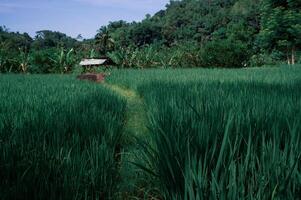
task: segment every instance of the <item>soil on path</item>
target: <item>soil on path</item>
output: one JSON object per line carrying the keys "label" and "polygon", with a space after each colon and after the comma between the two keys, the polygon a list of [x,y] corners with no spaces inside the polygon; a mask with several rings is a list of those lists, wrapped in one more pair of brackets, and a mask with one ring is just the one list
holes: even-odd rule
{"label": "soil on path", "polygon": [[147,127],[147,116],[144,103],[142,97],[139,96],[135,91],[116,85],[108,84],[104,84],[104,86],[110,89],[118,94],[127,100],[126,115],[125,134],[128,135],[133,135],[137,137],[142,136],[148,132]]}

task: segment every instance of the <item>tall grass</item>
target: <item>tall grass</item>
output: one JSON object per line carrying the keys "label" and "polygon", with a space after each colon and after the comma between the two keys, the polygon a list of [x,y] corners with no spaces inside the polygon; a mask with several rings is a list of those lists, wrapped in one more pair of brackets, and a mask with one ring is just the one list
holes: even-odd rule
{"label": "tall grass", "polygon": [[142,112],[147,111],[148,121],[138,126],[144,130],[135,130],[135,133],[145,133],[144,126],[148,126],[149,134],[137,134],[137,142],[124,147],[122,140],[124,129],[126,104],[125,100],[100,85],[75,81],[72,76],[0,76],[0,199],[141,199],[145,198],[156,199],[187,200],[210,199],[298,199],[301,195],[301,68],[283,66],[278,68],[262,68],[231,70],[204,69],[132,70],[123,70],[113,71],[107,82],[135,90],[142,98],[145,104],[138,106]]}
{"label": "tall grass", "polygon": [[[287,69],[287,73],[275,79],[279,71],[272,71],[268,74],[243,79],[240,76],[216,80],[212,77],[202,80],[190,82],[175,83],[173,76],[157,81],[150,81],[137,87],[139,92],[145,99],[150,121],[150,135],[145,139],[141,138],[141,151],[139,155],[142,161],[136,164],[141,168],[152,181],[149,187],[154,191],[153,195],[166,199],[298,199],[301,195],[301,95],[301,87],[300,74],[294,74]],[[245,73],[245,77],[253,72],[237,72],[241,74]]]}
{"label": "tall grass", "polygon": [[122,146],[121,139],[124,120],[125,100],[108,90],[98,85],[76,81],[73,77],[59,76],[33,76],[1,75],[0,80],[0,189],[0,199],[114,199],[118,192],[120,155]]}
{"label": "tall grass", "polygon": [[[151,115],[151,143],[143,148],[148,165],[144,167],[157,179],[157,187],[161,189],[160,193],[167,199],[220,199],[267,199],[273,197],[296,199],[300,193],[300,151],[300,130],[301,110],[300,97],[294,96],[295,92],[300,90],[300,86],[269,86],[248,84],[228,85],[213,84],[194,86],[184,86],[153,83],[150,87],[154,90],[154,88],[160,88],[150,94],[146,86],[142,86]],[[148,146],[154,144],[152,149]]]}
{"label": "tall grass", "polygon": [[110,76],[107,81],[112,84],[116,84],[124,86],[135,90],[141,85],[148,83],[159,81],[164,81],[173,82],[177,83],[184,84],[188,82],[192,83],[205,82],[218,82],[222,83],[227,82],[234,82],[241,81],[259,83],[288,83],[293,82],[296,80],[300,80],[301,69],[301,65],[294,67],[285,65],[281,66],[277,66],[268,68],[256,68],[234,69],[202,69],[198,68],[190,69],[177,69],[179,68],[171,69],[123,69],[113,70]]}

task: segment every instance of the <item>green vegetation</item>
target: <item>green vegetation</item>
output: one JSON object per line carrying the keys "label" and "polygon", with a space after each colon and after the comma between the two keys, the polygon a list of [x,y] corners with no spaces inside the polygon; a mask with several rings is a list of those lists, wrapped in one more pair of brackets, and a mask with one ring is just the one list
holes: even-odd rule
{"label": "green vegetation", "polygon": [[280,67],[261,68],[239,69],[199,69],[195,68],[191,69],[147,69],[143,70],[137,69],[123,69],[113,70],[110,77],[109,76],[107,82],[111,84],[118,84],[131,89],[137,90],[140,85],[152,82],[165,82],[180,83],[184,84],[188,82],[198,83],[199,82],[217,82],[221,83],[234,82],[258,82],[264,84],[272,84],[276,83],[280,84],[285,83],[294,83],[300,79],[300,72],[301,70],[300,65],[296,65],[296,67],[291,67],[284,65]]}
{"label": "green vegetation", "polygon": [[146,191],[150,191],[151,196],[167,199],[299,199],[301,184],[301,156],[300,141],[301,123],[300,68],[284,68],[274,68],[243,70],[199,70],[195,69],[179,70],[134,70],[116,71],[110,79],[110,83],[118,83],[138,91],[144,99],[149,119],[148,125],[150,134],[138,138],[139,149],[136,156],[135,165],[145,172]]}
{"label": "green vegetation", "polygon": [[106,84],[102,85],[77,81],[73,75],[0,75],[1,98],[0,107],[0,199],[141,199],[148,198],[173,199],[297,199],[301,192],[301,140],[300,136],[301,112],[301,68],[284,66],[279,68],[227,69],[179,69],[119,70],[113,71]]}
{"label": "green vegetation", "polygon": [[59,32],[45,31],[39,31],[33,40],[28,34],[12,33],[0,26],[0,73],[71,73],[76,65],[82,57],[89,57],[93,48],[90,46],[88,41],[82,42],[82,43]]}
{"label": "green vegetation", "polygon": [[[39,31],[33,40],[28,34],[11,33],[4,27],[0,27],[0,72],[59,73],[68,73],[72,71],[75,64],[84,57],[109,57],[119,67],[129,68],[172,67],[220,67],[235,68],[282,64],[295,64],[301,62],[301,3],[296,0],[184,0],[180,1],[170,1],[164,10],[159,11],[154,16],[147,15],[145,19],[140,22],[134,22],[116,21],[100,28],[95,38],[82,41],[79,36],[80,41],[67,36],[63,33],[46,30]],[[57,54],[66,54],[71,51],[69,62],[63,66]]]}
{"label": "green vegetation", "polygon": [[[172,0],[165,8],[152,16],[148,15],[140,22],[114,21],[100,28],[94,39],[74,39],[62,33],[46,30],[38,31],[34,39],[26,33],[14,33],[0,26],[0,73],[23,73],[22,75],[0,74],[0,199],[155,199],[178,200],[219,199],[300,199],[301,193],[301,2],[296,0]],[[103,84],[98,84],[75,80],[76,67],[81,58],[107,57],[118,66],[112,69]],[[54,73],[57,75],[27,75],[34,74],[47,74]],[[275,67],[258,68],[271,65]]]}
{"label": "green vegetation", "polygon": [[257,81],[241,81],[233,80],[229,82],[207,81],[178,83],[174,82],[158,81],[140,85],[138,89],[144,98],[148,109],[150,124],[150,138],[142,142],[142,152],[141,156],[143,160],[140,165],[152,181],[151,187],[157,189],[154,193],[166,199],[295,199],[300,198],[301,158],[300,137],[301,125],[300,79],[280,84],[276,82],[268,83]]}
{"label": "green vegetation", "polygon": [[[114,41],[114,48],[110,48],[109,57],[119,64],[125,67],[186,67],[234,67],[271,65],[285,63],[289,55],[291,64],[300,62],[300,37],[301,25],[300,16],[301,4],[295,0],[286,0],[280,1],[268,0],[183,0],[181,1],[170,1],[165,10],[161,10],[153,16],[147,15],[143,21],[138,23],[127,23],[123,21],[112,22],[107,26],[101,28],[100,30],[106,30],[104,35]],[[100,31],[97,38],[101,38],[103,31]]]}
{"label": "green vegetation", "polygon": [[121,179],[119,171],[120,154],[123,148],[122,136],[125,118],[124,112],[126,104],[125,100],[106,89],[92,84],[75,81],[74,77],[58,76],[37,76],[1,75],[0,80],[0,189],[0,199],[105,199],[112,198],[118,195],[118,184]]}
{"label": "green vegetation", "polygon": [[301,29],[301,14],[300,10],[301,6],[301,2],[294,0],[280,1],[266,0],[261,4],[263,5],[261,22],[262,28],[259,36],[262,46],[270,51],[277,50],[285,54],[287,58],[287,64],[295,64],[296,60],[296,48],[300,49],[301,43],[301,35],[300,37]]}

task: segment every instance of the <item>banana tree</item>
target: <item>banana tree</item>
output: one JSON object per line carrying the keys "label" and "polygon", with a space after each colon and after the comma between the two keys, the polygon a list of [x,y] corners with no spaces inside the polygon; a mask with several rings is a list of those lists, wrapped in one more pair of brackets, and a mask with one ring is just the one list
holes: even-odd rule
{"label": "banana tree", "polygon": [[18,61],[19,62],[20,70],[22,73],[26,73],[28,69],[30,62],[30,58],[28,54],[29,53],[26,53],[23,49],[19,48],[19,53],[20,51]]}
{"label": "banana tree", "polygon": [[93,48],[90,52],[89,58],[94,59],[92,58],[96,58],[96,53],[94,49]]}
{"label": "banana tree", "polygon": [[74,50],[73,48],[71,49],[66,53],[66,50],[62,48],[54,57],[49,57],[49,59],[53,61],[55,63],[56,67],[56,72],[65,73],[71,72],[75,63],[76,63],[76,59],[74,57],[73,52],[74,54]]}
{"label": "banana tree", "polygon": [[74,64],[75,66],[76,60],[73,53],[74,53],[74,49],[73,48],[71,49],[67,52],[65,59],[64,70],[65,73],[70,72],[72,71]]}

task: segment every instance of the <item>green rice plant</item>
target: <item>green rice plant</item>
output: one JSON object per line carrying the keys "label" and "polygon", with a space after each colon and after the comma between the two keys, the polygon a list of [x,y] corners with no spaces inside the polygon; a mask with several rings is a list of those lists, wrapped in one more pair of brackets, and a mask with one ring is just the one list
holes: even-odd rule
{"label": "green rice plant", "polygon": [[124,122],[125,100],[101,86],[94,84],[76,81],[74,76],[44,76],[34,75],[29,76],[11,75],[1,75],[0,80],[0,161],[0,199],[115,199],[119,194],[118,184],[120,180],[119,170],[120,160],[120,155],[122,151],[122,135]]}
{"label": "green rice plant", "polygon": [[237,69],[202,69],[198,68],[188,69],[181,69],[177,68],[173,69],[123,69],[113,70],[110,77],[108,77],[107,81],[112,84],[116,84],[136,90],[139,86],[144,85],[151,82],[162,81],[172,82],[182,84],[184,84],[188,82],[192,83],[207,82],[219,82],[219,83],[240,81],[247,82],[271,84],[293,83],[297,80],[300,80],[301,64],[295,67],[291,67],[286,65],[279,66],[270,68],[259,68]]}
{"label": "green rice plant", "polygon": [[[0,199],[170,199],[174,200],[221,199],[299,199],[301,192],[301,94],[301,67],[280,66],[272,68],[230,69],[160,69],[114,70],[106,81],[108,87],[74,80],[75,76],[55,75],[0,75]],[[122,93],[123,88],[130,88],[123,92],[134,93],[137,101],[133,101],[133,96],[129,96],[127,108],[125,99],[109,90],[111,88]],[[134,134],[123,135],[126,123],[141,124],[132,126]],[[141,112],[135,117],[127,118],[133,105],[136,113]],[[147,115],[145,120],[136,118]],[[125,145],[124,138],[131,142]]]}
{"label": "green rice plant", "polygon": [[301,129],[300,79],[260,80],[254,81],[250,78],[243,81],[238,78],[223,82],[212,80],[203,80],[179,83],[167,80],[161,81],[152,81],[138,86],[138,91],[145,99],[149,114],[151,134],[142,143],[139,155],[143,155],[140,162],[136,163],[152,181],[149,187],[154,188],[154,196],[160,196],[164,199],[292,199],[299,198],[301,185],[300,135]]}

